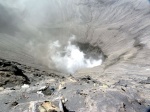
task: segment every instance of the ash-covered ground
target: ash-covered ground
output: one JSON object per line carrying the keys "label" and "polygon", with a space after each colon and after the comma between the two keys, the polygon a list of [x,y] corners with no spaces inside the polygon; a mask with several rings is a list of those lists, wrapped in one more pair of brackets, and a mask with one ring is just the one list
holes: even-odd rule
{"label": "ash-covered ground", "polygon": [[150,24],[149,20],[150,16],[150,4],[149,0],[67,0],[46,0],[42,1],[36,0],[17,0],[13,1],[9,0],[0,0],[0,112],[47,112],[51,110],[69,112],[67,111],[84,112],[149,112],[150,104]]}

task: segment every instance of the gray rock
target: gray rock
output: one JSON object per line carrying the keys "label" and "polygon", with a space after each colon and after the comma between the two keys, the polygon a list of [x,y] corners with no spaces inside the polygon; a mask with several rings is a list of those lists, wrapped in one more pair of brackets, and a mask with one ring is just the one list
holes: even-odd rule
{"label": "gray rock", "polygon": [[0,86],[8,87],[17,86],[15,85],[20,85],[25,84],[23,83],[29,84],[30,81],[27,76],[23,74],[22,70],[20,69],[16,66],[8,62],[1,62],[0,69]]}
{"label": "gray rock", "polygon": [[139,83],[143,84],[150,84],[150,77],[148,77],[147,80],[144,80]]}

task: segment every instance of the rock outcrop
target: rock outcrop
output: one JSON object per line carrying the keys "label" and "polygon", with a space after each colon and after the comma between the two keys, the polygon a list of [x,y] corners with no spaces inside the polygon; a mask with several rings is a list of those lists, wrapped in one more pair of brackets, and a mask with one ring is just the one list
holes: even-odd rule
{"label": "rock outcrop", "polygon": [[1,86],[6,87],[12,87],[18,85],[27,84],[31,83],[30,82],[29,78],[25,75],[23,73],[21,69],[20,69],[16,66],[10,62],[4,60],[0,60],[0,88]]}

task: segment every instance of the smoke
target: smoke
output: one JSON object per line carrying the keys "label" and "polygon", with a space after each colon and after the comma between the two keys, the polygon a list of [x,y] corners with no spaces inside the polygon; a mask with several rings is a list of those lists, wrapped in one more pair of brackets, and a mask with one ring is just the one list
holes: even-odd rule
{"label": "smoke", "polygon": [[[90,18],[88,12],[89,12],[88,8],[80,8],[76,3],[77,1],[72,1],[68,0],[64,1],[58,0],[59,1],[53,0],[49,1],[49,0],[42,1],[38,0],[17,0],[13,1],[9,0],[0,0],[0,38],[2,43],[7,43],[9,45],[5,47],[9,50],[4,51],[5,55],[9,57],[7,54],[7,52],[12,51],[13,58],[16,60],[22,60],[28,63],[34,63],[29,60],[33,60],[43,65],[45,65],[52,69],[56,69],[64,72],[73,73],[79,69],[93,67],[101,64],[102,62],[100,56],[98,59],[91,56],[87,56],[87,53],[82,50],[79,45],[72,42],[76,41],[74,36],[69,39],[67,38],[72,34],[77,35],[77,38],[84,41],[84,36],[85,35],[81,34],[86,32],[86,27],[81,27],[88,21],[87,18]],[[84,12],[85,16],[82,16],[82,12]],[[1,43],[0,51],[3,47]]]}
{"label": "smoke", "polygon": [[61,71],[73,74],[74,73],[78,70],[84,68],[89,68],[94,67],[100,65],[101,65],[102,61],[101,56],[99,56],[99,59],[94,59],[91,55],[91,57],[86,58],[86,54],[82,51],[80,49],[77,45],[73,44],[73,40],[74,41],[76,40],[75,36],[72,36],[68,41],[67,45],[64,45],[64,46],[60,44],[59,40],[55,41],[54,42],[49,44],[49,57],[52,62],[53,62],[56,68],[57,69]]}

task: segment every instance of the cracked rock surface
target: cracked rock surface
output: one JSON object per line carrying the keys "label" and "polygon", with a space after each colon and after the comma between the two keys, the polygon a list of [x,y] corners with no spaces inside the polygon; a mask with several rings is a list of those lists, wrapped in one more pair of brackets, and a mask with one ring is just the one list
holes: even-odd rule
{"label": "cracked rock surface", "polygon": [[[18,83],[19,79],[15,78],[17,84],[12,86],[2,85],[1,86],[0,97],[1,102],[0,103],[1,108],[0,112],[23,112],[27,111],[32,110],[31,112],[38,111],[39,104],[46,101],[55,102],[58,104],[60,98],[64,98],[63,103],[66,112],[70,111],[81,112],[116,112],[114,111],[123,112],[146,112],[149,106],[150,101],[149,98],[149,87],[150,85],[146,82],[150,79],[142,80],[143,78],[136,77],[125,75],[124,74],[120,78],[118,73],[117,78],[113,79],[113,76],[104,75],[94,79],[91,75],[86,74],[86,75],[79,76],[75,75],[76,76],[69,75],[64,77],[58,73],[50,73],[36,69],[35,68],[13,62],[7,61],[3,59],[2,61],[7,64],[10,63],[23,70],[23,74],[25,74],[31,82],[27,87],[23,86],[24,82]],[[35,73],[41,75],[34,75]],[[9,81],[13,83],[12,79]]]}

